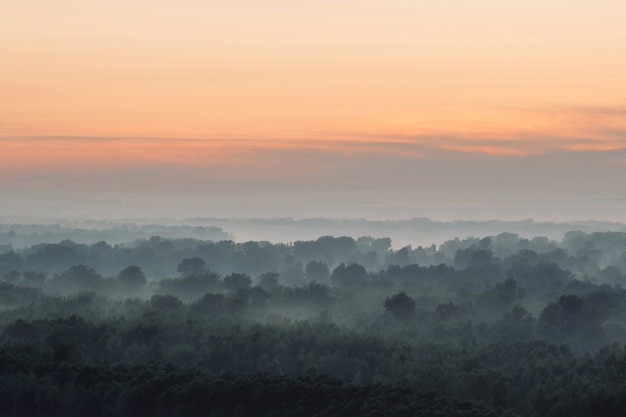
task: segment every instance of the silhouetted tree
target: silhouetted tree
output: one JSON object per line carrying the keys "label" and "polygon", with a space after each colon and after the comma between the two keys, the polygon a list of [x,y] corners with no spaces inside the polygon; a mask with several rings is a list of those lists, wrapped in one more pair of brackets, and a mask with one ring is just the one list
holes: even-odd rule
{"label": "silhouetted tree", "polygon": [[141,268],[135,265],[132,265],[127,267],[119,273],[117,278],[118,282],[122,287],[124,289],[132,291],[136,291],[142,288],[147,284],[147,280]]}
{"label": "silhouetted tree", "polygon": [[273,292],[279,288],[279,274],[274,272],[269,272],[261,275],[259,279],[259,286],[265,290],[269,292]]}
{"label": "silhouetted tree", "polygon": [[55,288],[65,292],[71,292],[85,290],[95,290],[102,284],[103,278],[92,268],[85,265],[74,265],[64,272],[54,276],[52,281]]}
{"label": "silhouetted tree", "polygon": [[388,298],[384,301],[384,308],[395,317],[400,320],[406,320],[412,318],[415,314],[416,309],[416,305],[415,300],[404,292],[400,292]]}
{"label": "silhouetted tree", "polygon": [[232,273],[224,278],[222,286],[228,291],[234,293],[241,289],[250,288],[252,283],[251,279],[248,275],[244,274],[236,273]]}
{"label": "silhouetted tree", "polygon": [[330,276],[330,272],[328,266],[322,261],[311,261],[307,263],[305,270],[305,274],[307,281],[328,282]]}
{"label": "silhouetted tree", "polygon": [[169,295],[155,295],[151,297],[150,302],[151,306],[158,310],[180,311],[183,307],[183,302],[175,296],[167,294]]}
{"label": "silhouetted tree", "polygon": [[206,293],[201,299],[191,305],[191,311],[197,314],[203,314],[207,315],[212,314],[224,314],[225,310],[228,300],[226,296],[222,294]]}
{"label": "silhouetted tree", "polygon": [[206,262],[202,258],[196,257],[183,259],[178,265],[177,270],[183,278],[184,277],[196,275],[201,275],[205,272],[206,268]]}
{"label": "silhouetted tree", "polygon": [[334,269],[331,277],[333,285],[340,287],[360,287],[364,286],[366,282],[367,272],[363,266],[353,263],[347,266],[343,263],[342,263]]}

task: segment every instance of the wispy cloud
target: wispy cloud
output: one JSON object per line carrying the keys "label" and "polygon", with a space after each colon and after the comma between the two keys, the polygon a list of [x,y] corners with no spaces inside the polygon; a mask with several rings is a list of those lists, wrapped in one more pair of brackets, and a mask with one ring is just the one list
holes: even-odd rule
{"label": "wispy cloud", "polygon": [[[443,190],[456,188],[454,177],[471,173],[497,188],[504,185],[491,177],[514,178],[516,184],[524,180],[544,182],[551,177],[567,182],[574,178],[583,186],[591,189],[594,179],[607,184],[626,174],[622,170],[626,160],[626,110],[619,108],[592,108],[554,109],[546,108],[542,113],[543,121],[528,128],[515,131],[464,132],[458,129],[412,133],[378,132],[322,132],[315,136],[287,138],[230,138],[66,137],[0,137],[0,189],[47,189],[72,190],[111,189],[124,190],[225,189],[250,186],[330,189],[335,187],[409,187],[412,181],[438,171],[441,177],[434,183]],[[594,168],[594,175],[578,178],[576,171],[563,177],[563,170],[570,172],[575,165]],[[542,172],[542,177],[533,177],[534,172]]]}
{"label": "wispy cloud", "polygon": [[394,136],[334,141],[308,139],[296,140],[222,140],[127,138],[80,138],[72,137],[0,139],[0,188],[12,188],[85,189],[103,187],[122,189],[169,189],[206,186],[219,187],[246,183],[273,186],[288,184],[326,187],[328,181],[349,186],[359,184],[365,177],[371,185],[406,183],[417,177],[428,175],[428,169],[463,175],[462,168],[477,174],[486,172],[481,166],[498,166],[505,176],[509,165],[516,165],[519,172],[538,163],[545,175],[550,175],[550,164],[554,163],[554,173],[560,172],[555,161],[570,160],[580,164],[617,163],[626,146],[625,142],[552,137],[531,142],[520,140],[472,139],[439,136],[405,137]]}

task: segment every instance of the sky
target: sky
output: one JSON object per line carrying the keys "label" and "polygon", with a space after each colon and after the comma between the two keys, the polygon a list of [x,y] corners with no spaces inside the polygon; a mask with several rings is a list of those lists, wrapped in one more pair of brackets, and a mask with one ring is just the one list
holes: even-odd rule
{"label": "sky", "polygon": [[477,218],[626,221],[626,3],[622,0],[441,0],[436,2],[416,0],[201,0],[54,0],[0,0],[0,216],[20,214],[99,217],[124,216],[325,216],[385,219],[427,216],[439,219]]}

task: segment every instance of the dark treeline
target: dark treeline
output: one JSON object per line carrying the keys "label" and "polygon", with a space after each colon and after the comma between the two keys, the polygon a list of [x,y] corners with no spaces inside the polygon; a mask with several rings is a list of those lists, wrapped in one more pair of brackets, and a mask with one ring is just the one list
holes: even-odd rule
{"label": "dark treeline", "polygon": [[155,224],[151,221],[121,223],[117,222],[85,220],[71,222],[64,224],[25,224],[17,223],[7,224],[0,223],[0,252],[6,247],[22,248],[42,243],[53,243],[65,240],[88,244],[103,241],[113,244],[128,242],[137,239],[146,239],[157,235],[166,238],[176,238],[183,237],[208,240],[219,240],[232,239],[232,235],[217,226],[181,224],[177,222],[169,222],[172,224]]}
{"label": "dark treeline", "polygon": [[290,242],[296,240],[312,240],[325,235],[358,237],[363,235],[392,238],[397,247],[409,242],[423,244],[439,243],[462,236],[496,235],[505,230],[528,237],[540,235],[559,240],[570,230],[578,230],[588,233],[606,231],[626,231],[626,227],[622,223],[592,221],[578,222],[555,222],[526,220],[516,221],[486,220],[464,221],[438,221],[422,217],[400,220],[385,220],[310,218],[294,219],[289,217],[273,218],[201,218],[175,219],[161,218],[157,220],[138,218],[114,221],[69,219],[58,220],[4,216],[4,223],[0,223],[0,247],[10,244],[15,248],[22,248],[40,243],[53,243],[65,240],[89,244],[101,241],[116,244],[158,236],[169,239],[178,238],[191,238],[216,241],[236,238],[240,240],[265,240],[275,242]]}
{"label": "dark treeline", "polygon": [[4,374],[20,380],[16,387],[15,380],[0,380],[0,413],[7,416],[14,415],[36,416],[40,415],[87,416],[174,416],[197,417],[208,416],[223,417],[308,416],[423,417],[438,416],[461,417],[477,416],[500,417],[515,416],[510,411],[501,409],[493,410],[483,404],[450,399],[438,395],[434,392],[420,393],[410,389],[378,384],[370,385],[354,384],[324,375],[318,375],[313,372],[297,378],[267,373],[242,374],[224,373],[218,375],[204,373],[191,368],[155,363],[123,365],[112,367],[60,362],[50,358],[27,354],[16,357],[0,351],[0,367]]}
{"label": "dark treeline", "polygon": [[510,232],[484,238],[455,239],[433,247],[391,249],[391,239],[332,237],[286,244],[153,238],[123,244],[63,242],[38,244],[20,249],[9,247],[0,255],[0,402],[2,415],[289,415],[441,415],[618,416],[626,407],[626,291],[620,287],[626,270],[626,232],[569,233],[559,242],[544,238],[524,239]]}

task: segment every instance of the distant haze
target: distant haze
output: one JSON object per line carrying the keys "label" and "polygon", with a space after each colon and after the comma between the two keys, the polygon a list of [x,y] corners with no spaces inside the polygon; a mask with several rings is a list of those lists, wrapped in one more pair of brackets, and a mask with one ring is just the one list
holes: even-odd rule
{"label": "distant haze", "polygon": [[[378,220],[391,220],[426,217],[438,220],[481,219],[521,220],[531,218],[540,221],[596,220],[626,222],[626,154],[623,150],[604,151],[554,152],[543,155],[495,156],[436,151],[422,158],[387,154],[383,151],[334,152],[330,153],[304,147],[284,151],[252,150],[240,156],[240,164],[232,165],[222,159],[196,155],[196,163],[132,160],[126,165],[95,155],[88,157],[70,155],[39,164],[31,163],[27,157],[12,159],[0,167],[0,215],[22,215],[57,218],[87,218],[106,219],[136,217],[296,217],[364,218]],[[44,157],[45,144],[32,142],[33,161]]]}

